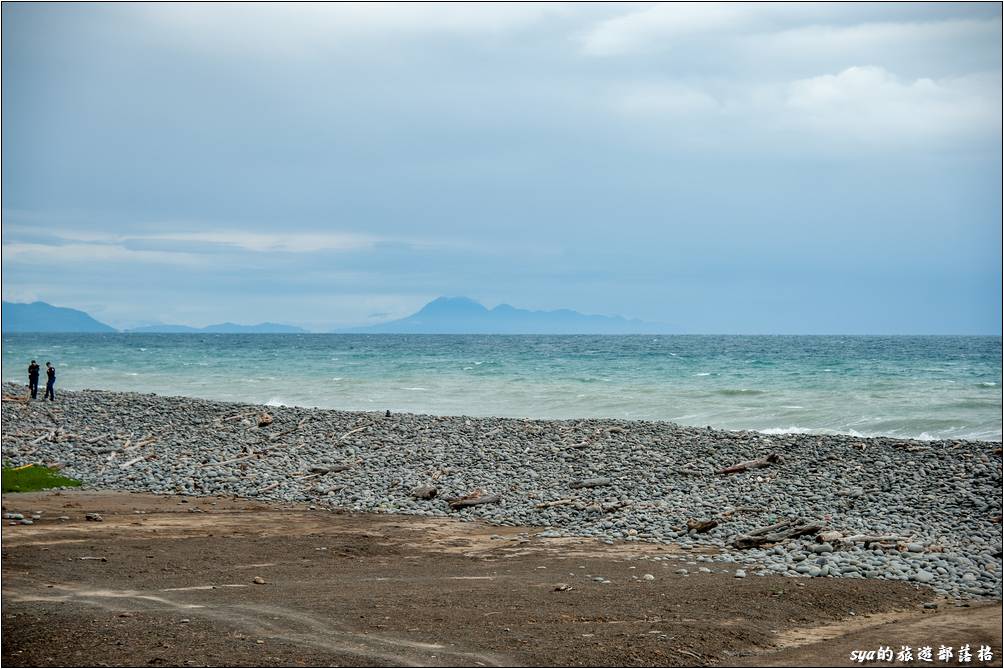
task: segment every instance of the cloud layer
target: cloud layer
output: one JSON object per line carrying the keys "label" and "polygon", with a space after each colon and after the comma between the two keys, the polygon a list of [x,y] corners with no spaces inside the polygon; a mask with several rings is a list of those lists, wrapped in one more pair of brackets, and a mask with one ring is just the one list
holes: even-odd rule
{"label": "cloud layer", "polygon": [[39,299],[84,308],[118,324],[158,320],[192,323],[281,320],[323,330],[405,315],[439,294],[460,294],[532,308],[566,307],[672,323],[690,332],[996,332],[1000,319],[1001,19],[1000,5],[954,3],[389,4],[148,4],[130,5],[3,5],[3,289],[5,299]]}

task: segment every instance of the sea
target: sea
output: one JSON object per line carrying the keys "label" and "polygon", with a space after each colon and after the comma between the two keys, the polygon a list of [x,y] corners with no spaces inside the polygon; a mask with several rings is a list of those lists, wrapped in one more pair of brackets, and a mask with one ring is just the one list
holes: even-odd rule
{"label": "sea", "polygon": [[52,362],[57,369],[57,398],[60,389],[103,389],[265,404],[447,415],[656,420],[696,426],[778,433],[842,434],[927,439],[1002,439],[1002,344],[1000,336],[515,336],[495,335],[203,334],[3,334],[2,380],[27,383],[28,361]]}

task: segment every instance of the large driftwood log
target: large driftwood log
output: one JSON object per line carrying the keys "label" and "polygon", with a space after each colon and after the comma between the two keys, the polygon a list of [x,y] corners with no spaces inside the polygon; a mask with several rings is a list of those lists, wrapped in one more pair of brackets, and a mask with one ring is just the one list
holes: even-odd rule
{"label": "large driftwood log", "polygon": [[741,549],[753,548],[768,544],[773,544],[782,542],[791,539],[819,532],[823,527],[818,524],[799,525],[778,531],[755,535],[750,534],[737,536],[733,543],[735,547]]}
{"label": "large driftwood log", "polygon": [[772,453],[764,457],[754,460],[739,463],[722,469],[717,472],[719,474],[726,474],[739,473],[755,469],[766,467],[772,464],[785,462],[783,456],[777,453]]}
{"label": "large driftwood log", "polygon": [[606,486],[610,485],[613,482],[608,478],[595,478],[591,479],[581,479],[573,481],[569,484],[569,488],[588,488]]}
{"label": "large driftwood log", "polygon": [[499,501],[501,495],[495,494],[490,495],[484,495],[477,497],[464,497],[450,501],[449,504],[452,509],[457,509],[466,507],[492,503]]}

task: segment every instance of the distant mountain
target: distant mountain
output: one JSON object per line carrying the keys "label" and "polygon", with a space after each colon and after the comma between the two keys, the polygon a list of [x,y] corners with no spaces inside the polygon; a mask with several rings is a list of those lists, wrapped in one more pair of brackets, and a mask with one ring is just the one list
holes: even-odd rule
{"label": "distant mountain", "polygon": [[220,333],[234,334],[267,333],[283,334],[288,333],[306,333],[307,331],[301,328],[288,325],[266,322],[254,325],[244,325],[227,322],[221,324],[211,325],[201,328],[182,325],[163,324],[146,326],[131,329],[127,332],[138,333]]}
{"label": "distant mountain", "polygon": [[440,297],[427,304],[418,312],[405,318],[377,325],[354,328],[345,332],[366,333],[463,334],[648,334],[666,331],[665,327],[628,319],[618,316],[589,315],[566,309],[550,311],[535,311],[520,309],[504,304],[488,309],[476,301],[463,297]]}
{"label": "distant mountain", "polygon": [[98,321],[86,313],[75,309],[54,306],[40,301],[29,303],[15,303],[2,301],[2,330],[7,333],[18,332],[117,332],[114,328]]}

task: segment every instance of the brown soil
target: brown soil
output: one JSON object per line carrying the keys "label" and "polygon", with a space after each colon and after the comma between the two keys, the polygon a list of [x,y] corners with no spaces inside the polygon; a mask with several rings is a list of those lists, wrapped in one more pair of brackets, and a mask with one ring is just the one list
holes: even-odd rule
{"label": "brown soil", "polygon": [[[3,664],[7,666],[69,665],[88,666],[570,665],[609,666],[767,665],[790,666],[849,665],[849,650],[906,645],[993,645],[995,667],[1001,656],[1001,603],[962,608],[943,602],[936,611],[921,608],[934,597],[929,590],[903,583],[841,579],[735,578],[716,563],[713,574],[676,575],[677,568],[698,569],[678,560],[652,562],[639,557],[675,554],[670,548],[639,544],[605,545],[588,539],[520,539],[527,528],[504,528],[447,519],[340,513],[238,500],[85,492],[49,492],[4,496],[6,510],[44,513],[34,526],[3,526]],[[85,512],[101,513],[103,522],[84,521]]]}

